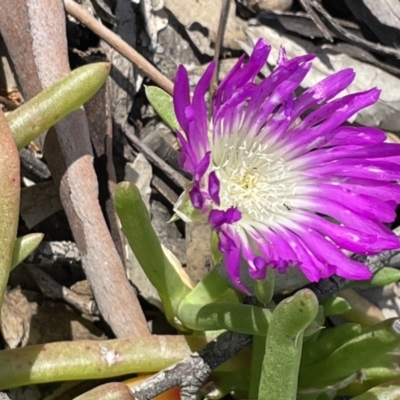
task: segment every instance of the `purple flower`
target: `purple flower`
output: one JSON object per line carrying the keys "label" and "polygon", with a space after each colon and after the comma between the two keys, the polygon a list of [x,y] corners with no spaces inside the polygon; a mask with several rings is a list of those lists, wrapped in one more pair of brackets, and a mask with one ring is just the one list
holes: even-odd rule
{"label": "purple flower", "polygon": [[267,60],[270,48],[263,40],[259,40],[248,62],[241,58],[218,87],[212,102],[212,114],[208,114],[205,97],[214,69],[214,64],[210,65],[198,83],[191,101],[187,71],[181,65],[176,76],[174,95],[175,112],[183,132],[177,132],[182,148],[181,159],[182,167],[193,175],[193,185],[188,191],[193,206],[206,216],[219,235],[219,249],[223,253],[229,274],[236,286],[243,290],[240,280],[240,259],[246,260],[250,276],[256,279],[263,279],[269,266],[283,273],[289,265],[298,267],[311,282],[334,275],[355,280],[369,279],[372,275],[368,267],[347,257],[342,250],[363,254],[375,254],[384,250],[400,248],[400,241],[384,224],[394,220],[396,204],[400,202],[400,186],[396,183],[400,178],[400,145],[385,142],[386,136],[380,129],[342,125],[352,116],[360,110],[375,103],[381,92],[376,88],[338,98],[335,97],[352,83],[355,73],[349,69],[335,73],[299,95],[294,94],[310,68],[314,55],[309,54],[288,60],[283,50],[280,55],[279,65],[267,78],[258,83],[257,76]]}

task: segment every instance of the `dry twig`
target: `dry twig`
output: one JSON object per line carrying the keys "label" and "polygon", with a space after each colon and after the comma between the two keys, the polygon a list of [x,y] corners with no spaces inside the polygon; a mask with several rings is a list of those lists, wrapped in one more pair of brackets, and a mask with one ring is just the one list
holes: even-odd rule
{"label": "dry twig", "polygon": [[162,393],[173,387],[180,387],[182,400],[196,400],[199,389],[204,383],[213,370],[226,361],[239,351],[250,344],[252,336],[233,332],[225,332],[219,336],[216,340],[210,343],[204,348],[198,352],[193,353],[186,359],[158,373],[133,389],[133,393],[136,400],[150,400]]}
{"label": "dry twig", "polygon": [[301,4],[322,34],[324,38],[331,42],[333,42],[333,38],[329,30],[321,20],[317,13],[315,12],[310,3],[313,1],[307,0],[300,0]]}
{"label": "dry twig", "polygon": [[143,73],[169,93],[172,94],[173,90],[173,83],[148,61],[118,36],[103,25],[81,6],[72,0],[64,0],[65,8],[68,13],[85,25],[136,66],[143,71]]}
{"label": "dry twig", "polygon": [[51,174],[49,169],[47,165],[42,161],[36,157],[33,151],[27,148],[20,149],[21,164],[27,171],[40,181],[46,180],[50,178]]}
{"label": "dry twig", "polygon": [[9,111],[11,111],[17,109],[19,106],[9,99],[5,97],[1,96],[0,97],[0,104],[2,104],[6,106]]}
{"label": "dry twig", "polygon": [[100,315],[95,301],[87,296],[80,295],[71,290],[66,287],[61,285],[57,282],[49,275],[40,268],[32,264],[30,264],[26,267],[44,295],[54,300],[63,300],[71,305],[84,314],[91,315]]}
{"label": "dry twig", "polygon": [[210,90],[210,98],[212,98],[216,90],[217,86],[219,67],[219,60],[225,32],[226,27],[229,13],[230,3],[231,0],[223,0],[222,2],[218,30],[216,39],[215,44],[215,50],[213,59],[216,65],[213,76],[211,81]]}
{"label": "dry twig", "polygon": [[125,134],[128,140],[139,150],[143,153],[143,155],[157,167],[161,169],[174,183],[183,189],[187,188],[190,182],[171,167],[154,152],[141,142],[135,135],[130,133],[126,131]]}

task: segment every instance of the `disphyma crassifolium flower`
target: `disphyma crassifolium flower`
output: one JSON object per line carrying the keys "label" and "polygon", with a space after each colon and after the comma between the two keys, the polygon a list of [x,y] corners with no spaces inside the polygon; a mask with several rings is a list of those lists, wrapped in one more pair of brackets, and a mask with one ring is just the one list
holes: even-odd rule
{"label": "disphyma crassifolium flower", "polygon": [[278,65],[270,75],[258,83],[257,77],[267,60],[271,48],[263,40],[259,40],[247,62],[242,57],[220,84],[212,101],[212,113],[208,112],[205,98],[215,66],[211,64],[199,81],[191,99],[187,71],[180,65],[176,78],[174,93],[174,109],[182,130],[177,134],[182,147],[181,156],[182,167],[193,175],[193,184],[188,190],[190,200],[193,206],[204,214],[218,233],[220,250],[224,256],[229,275],[237,287],[244,289],[240,281],[240,264],[243,259],[247,261],[250,276],[255,279],[263,279],[269,266],[283,273],[289,265],[298,267],[311,282],[334,275],[354,280],[370,279],[372,273],[366,266],[347,257],[342,250],[363,254],[376,254],[384,250],[400,248],[399,240],[385,225],[394,220],[396,204],[400,202],[400,187],[396,184],[400,177],[400,145],[385,142],[385,133],[376,128],[345,125],[346,121],[360,110],[373,104],[378,100],[380,91],[374,88],[367,91],[337,97],[353,80],[355,75],[351,68],[335,73],[297,96],[295,92],[310,69],[314,55],[309,54],[291,59],[281,50]]}

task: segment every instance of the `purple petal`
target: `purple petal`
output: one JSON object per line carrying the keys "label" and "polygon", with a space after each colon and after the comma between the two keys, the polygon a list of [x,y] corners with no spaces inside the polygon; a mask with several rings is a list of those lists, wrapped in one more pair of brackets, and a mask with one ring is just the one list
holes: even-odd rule
{"label": "purple petal", "polygon": [[278,233],[286,239],[288,243],[291,247],[296,255],[299,262],[299,267],[304,274],[310,282],[315,282],[320,280],[325,274],[324,272],[328,267],[324,265],[318,260],[312,254],[303,243],[299,237],[289,230],[282,227],[279,227]]}
{"label": "purple petal", "polygon": [[293,107],[294,103],[293,94],[289,94],[288,98],[284,102],[279,108],[273,115],[259,132],[258,136],[260,139],[260,141],[267,141],[272,146],[279,140],[293,122]]}
{"label": "purple petal", "polygon": [[200,129],[198,125],[201,125],[198,120],[197,112],[193,106],[189,106],[186,110],[187,122],[188,128],[186,134],[188,141],[197,160],[199,160],[203,158],[206,150],[208,150],[208,136],[207,130]]}
{"label": "purple petal", "polygon": [[227,94],[233,91],[229,89],[234,89],[254,80],[254,79],[259,73],[262,68],[266,64],[271,48],[263,39],[259,39],[256,44],[250,56],[248,61],[232,78],[233,87],[227,88],[228,89],[226,93],[227,97],[231,97]]}
{"label": "purple petal", "polygon": [[243,256],[247,263],[249,268],[249,272],[250,276],[254,279],[265,279],[266,273],[267,263],[264,258],[256,255],[247,237],[246,233],[242,232],[238,235],[241,244],[241,248]]}
{"label": "purple petal", "polygon": [[245,119],[250,119],[260,108],[271,94],[273,90],[275,90],[277,86],[284,82],[299,68],[300,62],[304,60],[294,59],[296,60],[290,60],[285,67],[279,67],[274,70],[271,75],[264,79],[260,84],[255,87],[255,91],[253,96],[251,97],[248,108],[248,114]]}
{"label": "purple petal", "polygon": [[318,233],[311,229],[299,229],[298,233],[301,237],[305,244],[310,250],[320,261],[328,263],[336,268],[336,274],[344,278],[355,280],[365,280],[371,278],[372,274],[368,267],[347,257],[343,252],[334,245],[330,243]]}
{"label": "purple petal", "polygon": [[377,89],[370,89],[370,90],[363,92],[348,95],[326,104],[307,116],[296,130],[302,129],[309,127],[314,126],[323,121],[326,120],[323,124],[327,124],[327,121],[334,121],[336,127],[345,122],[350,117],[360,110],[368,106],[374,104],[378,99],[381,92]]}
{"label": "purple petal", "polygon": [[204,156],[200,162],[196,167],[194,175],[194,181],[200,181],[206,172],[210,164],[211,156],[211,152],[207,152]]}
{"label": "purple petal", "polygon": [[219,195],[220,189],[220,182],[216,175],[215,171],[214,171],[210,173],[208,183],[208,190],[211,198],[215,204],[219,206],[220,204],[220,199]]}
{"label": "purple petal", "polygon": [[281,83],[273,92],[269,98],[253,118],[251,122],[251,130],[258,131],[267,120],[274,109],[279,105],[285,102],[290,95],[297,89],[307,73],[311,67],[311,63],[309,62],[302,65],[300,65],[298,69],[292,74],[290,78]]}
{"label": "purple petal", "polygon": [[385,237],[390,240],[393,236],[393,233],[383,224],[377,221],[364,218],[356,213],[351,211],[346,207],[336,201],[325,198],[318,198],[316,197],[311,200],[307,198],[302,199],[300,195],[296,200],[296,204],[303,209],[322,214],[331,217],[350,228],[355,229],[362,227],[363,231],[368,234]]}
{"label": "purple petal", "polygon": [[229,276],[232,282],[238,289],[244,293],[249,294],[248,290],[245,288],[241,282],[240,275],[240,244],[235,242],[229,235],[228,233],[223,230],[219,234],[219,242],[218,246],[220,251],[224,254],[226,268]]}
{"label": "purple petal", "polygon": [[176,132],[176,134],[180,143],[182,147],[182,149],[180,155],[180,163],[183,169],[191,173],[192,174],[194,174],[198,161],[191,147],[187,141],[185,139],[180,132]]}
{"label": "purple petal", "polygon": [[225,88],[228,87],[231,80],[242,67],[244,63],[245,58],[244,54],[243,56],[241,56],[237,62],[222,81],[218,87],[218,88],[215,93],[213,104],[213,106],[214,112],[218,111],[222,103],[226,101],[228,97],[226,99],[225,92]]}
{"label": "purple petal", "polygon": [[266,226],[262,228],[261,224],[257,224],[257,228],[263,236],[259,238],[252,233],[254,232],[250,232],[251,237],[256,241],[258,247],[266,259],[275,261],[280,263],[284,262],[288,265],[292,265],[296,264],[297,258],[296,254],[294,253],[292,249],[285,240],[283,240],[281,236],[277,234]]}
{"label": "purple petal", "polygon": [[[214,114],[214,125],[217,125],[219,121],[223,122],[224,126],[224,132],[230,131],[235,127],[240,125],[237,120],[241,119],[242,112],[240,112],[241,108],[244,111],[247,106],[246,101],[254,96],[254,94],[257,88],[253,83],[249,83],[236,90],[229,99],[228,99],[218,108]],[[217,132],[220,136],[223,132]]]}
{"label": "purple petal", "polygon": [[383,201],[392,201],[399,202],[400,196],[400,186],[396,183],[388,183],[384,181],[375,180],[369,179],[361,179],[346,177],[339,179],[334,179],[330,181],[325,182],[330,185],[336,185],[340,184],[340,186],[349,190],[357,194],[364,194],[372,196],[377,198]]}
{"label": "purple petal", "polygon": [[317,165],[345,158],[361,158],[366,159],[383,158],[396,157],[400,156],[400,144],[384,143],[380,143],[379,145],[367,146],[347,145],[349,146],[338,146],[327,149],[316,150],[300,157],[296,161],[296,165],[305,165],[309,166],[313,165]]}
{"label": "purple petal", "polygon": [[[394,243],[392,239],[389,240],[385,237],[381,237],[374,235],[367,234],[359,230],[349,228],[345,226],[335,224],[315,214],[309,214],[302,212],[297,212],[300,217],[298,221],[319,232],[323,235],[331,239],[342,248],[354,252],[364,254],[367,252],[375,252],[387,248],[392,248]],[[400,241],[393,235],[395,240],[400,244]]]}
{"label": "purple petal", "polygon": [[365,92],[349,95],[326,104],[307,116],[302,122],[290,131],[285,142],[287,145],[286,152],[290,152],[290,157],[294,157],[304,153],[305,148],[309,150],[319,147],[320,143],[324,141],[324,135],[329,134],[329,132],[336,128],[360,110],[375,103],[379,97],[380,91],[375,88]]}
{"label": "purple petal", "polygon": [[341,177],[350,177],[366,179],[373,179],[385,181],[395,181],[400,180],[400,165],[393,163],[384,161],[372,160],[361,160],[357,159],[353,160],[345,160],[335,161],[328,164],[322,165],[316,168],[305,171],[307,175],[320,177],[325,176],[330,177],[334,176]]}
{"label": "purple petal", "polygon": [[294,112],[294,118],[298,118],[305,111],[310,108],[320,104],[332,98],[349,86],[356,76],[352,69],[345,69],[329,76],[317,84],[306,90],[303,94],[299,96],[295,103]]}
{"label": "purple petal", "polygon": [[174,108],[177,119],[184,132],[187,132],[188,128],[185,112],[186,108],[190,105],[190,92],[188,76],[186,69],[181,65],[180,65],[175,79],[174,90],[173,94]]}
{"label": "purple petal", "polygon": [[[273,246],[271,246],[271,241],[267,238],[261,233],[262,231],[258,225],[260,225],[261,224],[257,224],[257,230],[251,227],[248,228],[247,231],[251,239],[255,244],[260,251],[263,256],[263,258],[270,261],[270,262],[275,259],[275,256],[273,252]],[[261,227],[264,229],[268,229],[268,227],[264,226]]]}
{"label": "purple petal", "polygon": [[205,100],[205,95],[208,88],[214,72],[215,68],[215,63],[212,62],[208,67],[195,88],[192,105],[196,113],[196,121],[197,129],[200,134],[196,136],[196,140],[201,149],[201,153],[207,152],[208,148],[208,123],[207,106]]}
{"label": "purple petal", "polygon": [[237,88],[253,80],[259,73],[261,69],[266,63],[271,47],[262,39],[260,39],[255,46],[248,62],[244,66],[241,61],[237,64],[239,67],[234,68],[234,73],[228,75],[221,83],[216,91],[214,107],[218,109],[222,103],[231,97]]}
{"label": "purple petal", "polygon": [[215,210],[215,209],[210,212],[208,220],[213,227],[215,229],[220,228],[222,225],[227,224],[231,224],[240,220],[242,216],[241,212],[237,209],[233,207],[232,207],[225,211],[221,210]]}
{"label": "purple petal", "polygon": [[376,219],[383,222],[391,222],[395,219],[396,215],[395,211],[391,204],[373,197],[355,193],[338,185],[321,184],[319,185],[311,185],[309,192],[309,197],[312,202],[314,195],[325,198],[334,199],[339,203],[351,210],[360,214],[367,218]]}
{"label": "purple petal", "polygon": [[264,280],[266,277],[268,263],[265,260],[265,259],[259,256],[256,256],[253,260],[251,264],[251,268],[249,270],[249,275],[254,279],[260,280]]}
{"label": "purple petal", "polygon": [[194,207],[201,210],[203,208],[204,202],[205,200],[203,195],[198,184],[195,184],[191,191],[189,193],[190,199]]}
{"label": "purple petal", "polygon": [[287,56],[286,49],[282,46],[280,46],[278,56],[277,64],[280,65],[284,64],[289,61]]}
{"label": "purple petal", "polygon": [[307,73],[311,66],[309,61],[314,57],[307,55],[290,60],[284,67],[279,67],[272,72],[272,74],[261,83],[250,100],[244,122],[245,128],[257,131],[257,127],[253,125],[256,118],[265,122],[266,116],[278,105],[286,100],[300,84],[302,80]]}
{"label": "purple petal", "polygon": [[323,146],[354,145],[364,145],[381,143],[386,140],[386,134],[382,131],[380,129],[369,127],[341,126],[342,127],[337,128],[326,135],[325,140]]}

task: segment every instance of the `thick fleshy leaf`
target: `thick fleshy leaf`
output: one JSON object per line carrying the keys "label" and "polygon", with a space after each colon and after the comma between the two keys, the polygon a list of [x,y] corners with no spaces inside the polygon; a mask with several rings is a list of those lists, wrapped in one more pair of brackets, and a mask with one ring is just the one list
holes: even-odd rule
{"label": "thick fleshy leaf", "polygon": [[7,119],[17,145],[18,149],[23,148],[42,133],[87,102],[104,84],[110,71],[110,63],[94,63],[76,69],[58,82],[44,90],[35,97],[14,111],[7,115]]}
{"label": "thick fleshy leaf", "polygon": [[3,113],[0,109],[0,133],[2,140],[2,149],[0,153],[0,185],[1,189],[0,196],[0,289],[0,306],[1,306],[6,288],[12,263],[14,246],[17,232],[19,216],[20,192],[20,160],[16,145],[11,130]]}
{"label": "thick fleshy leaf", "polygon": [[307,289],[299,290],[294,296],[282,301],[274,310],[271,320],[266,341],[265,353],[264,357],[258,394],[258,399],[295,399],[297,394],[298,373],[300,364],[304,332],[308,325],[314,320],[317,315],[318,309],[318,301],[314,293]]}
{"label": "thick fleshy leaf", "polygon": [[178,272],[165,255],[162,249],[161,245],[151,224],[147,209],[142,199],[139,191],[134,185],[127,182],[121,182],[117,187],[115,192],[114,201],[116,210],[122,225],[122,229],[132,250],[147,276],[158,292],[163,303],[164,308],[168,318],[171,323],[175,323],[174,316],[180,302],[189,291],[188,287]]}
{"label": "thick fleshy leaf", "polygon": [[[364,368],[372,365],[377,358],[397,348],[400,344],[399,320],[395,319],[388,319],[364,331],[360,334],[348,340],[326,357],[315,363],[306,367],[301,368],[299,378],[299,387],[304,388],[319,388],[338,383]],[[357,357],[353,356],[357,353]],[[322,375],[321,371],[325,372]]]}
{"label": "thick fleshy leaf", "polygon": [[32,253],[33,253],[40,244],[45,234],[39,233],[33,233],[24,236],[15,240],[11,265],[11,269],[15,268],[18,265],[22,262]]}
{"label": "thick fleshy leaf", "polygon": [[163,90],[155,86],[147,86],[145,89],[146,96],[152,106],[157,113],[170,128],[174,131],[178,131],[180,128],[178,121],[176,117],[173,105],[173,97]]}

